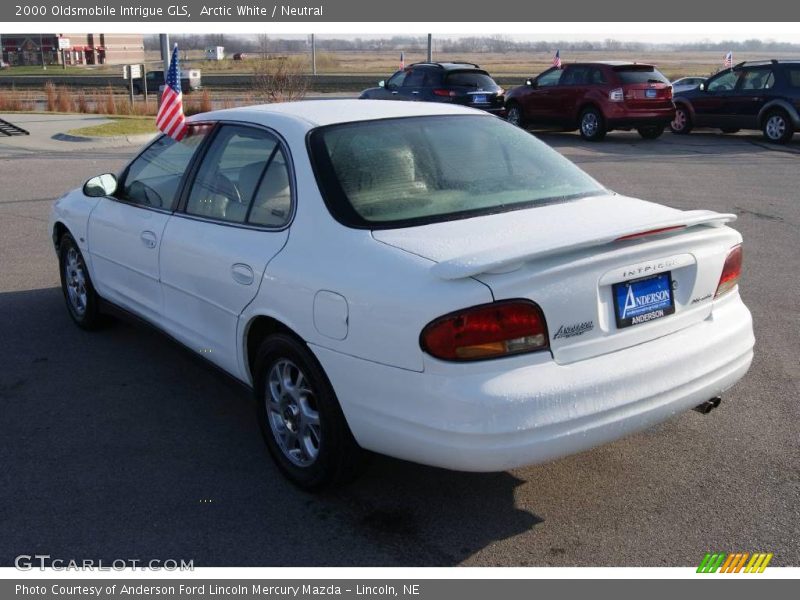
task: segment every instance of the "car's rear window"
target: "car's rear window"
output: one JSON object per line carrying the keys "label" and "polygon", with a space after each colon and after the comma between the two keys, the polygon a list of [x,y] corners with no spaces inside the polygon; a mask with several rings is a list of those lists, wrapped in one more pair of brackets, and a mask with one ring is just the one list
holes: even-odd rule
{"label": "car's rear window", "polygon": [[669,84],[670,82],[665,76],[652,66],[640,66],[632,65],[623,67],[615,67],[614,69],[623,84],[658,83],[662,83]]}
{"label": "car's rear window", "polygon": [[445,84],[451,86],[461,86],[487,89],[496,87],[496,83],[487,73],[472,71],[456,71],[448,74],[445,80]]}
{"label": "car's rear window", "polygon": [[789,84],[792,87],[796,88],[800,88],[800,67],[795,69],[788,69],[787,72]]}
{"label": "car's rear window", "polygon": [[309,144],[317,180],[326,202],[334,217],[348,226],[375,228],[401,227],[516,209],[591,195],[608,193],[603,187],[569,161],[527,132],[495,117],[478,115],[400,118],[360,122],[324,127],[311,132]]}

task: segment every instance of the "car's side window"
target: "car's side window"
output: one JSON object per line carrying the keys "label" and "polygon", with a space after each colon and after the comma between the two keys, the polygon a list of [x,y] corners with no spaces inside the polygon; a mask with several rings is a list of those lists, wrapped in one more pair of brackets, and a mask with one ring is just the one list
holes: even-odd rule
{"label": "car's side window", "polygon": [[716,92],[733,90],[736,86],[740,73],[739,71],[729,71],[715,78],[708,82],[707,88],[708,92]]}
{"label": "car's side window", "polygon": [[590,69],[589,76],[589,84],[605,84],[606,80],[602,70],[596,67]]}
{"label": "car's side window", "polygon": [[589,83],[589,68],[580,66],[575,66],[573,67],[568,67],[565,71],[561,79],[560,85],[584,85]]}
{"label": "car's side window", "polygon": [[235,125],[228,125],[221,128],[200,165],[185,208],[187,214],[240,224],[248,223],[273,227],[281,226],[287,222],[290,214],[291,202],[288,168],[285,157],[275,137],[262,129]]}
{"label": "car's side window", "polygon": [[536,81],[536,87],[550,87],[558,84],[558,83],[561,78],[561,74],[565,72],[560,69],[552,69],[541,74]]}
{"label": "car's side window", "polygon": [[270,227],[281,227],[287,223],[291,214],[291,182],[287,160],[282,150],[279,146],[273,155],[262,176],[255,193],[246,223]]}
{"label": "car's side window", "polygon": [[388,81],[386,85],[386,89],[395,89],[402,86],[408,74],[408,71],[399,71],[392,76]]}
{"label": "car's side window", "polygon": [[403,84],[404,87],[420,87],[425,85],[426,73],[427,73],[426,69],[417,68],[410,71]]}
{"label": "car's side window", "polygon": [[772,88],[774,84],[774,76],[771,70],[767,68],[763,68],[759,69],[750,69],[745,71],[740,79],[740,89],[745,90],[759,90]]}
{"label": "car's side window", "polygon": [[208,131],[208,127],[194,127],[189,130],[189,134],[179,142],[167,136],[162,136],[153,143],[136,159],[130,165],[119,188],[117,195],[119,199],[139,205],[168,210],[174,210],[178,189],[183,176],[186,171],[195,152]]}

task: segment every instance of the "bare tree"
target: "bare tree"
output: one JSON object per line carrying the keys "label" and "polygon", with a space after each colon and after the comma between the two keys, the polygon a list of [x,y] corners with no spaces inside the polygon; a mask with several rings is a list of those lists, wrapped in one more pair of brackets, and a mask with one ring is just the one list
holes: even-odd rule
{"label": "bare tree", "polygon": [[304,63],[295,57],[283,57],[271,58],[266,55],[260,55],[254,62],[254,94],[257,100],[267,103],[296,101],[304,98],[308,90],[308,78],[304,72]]}

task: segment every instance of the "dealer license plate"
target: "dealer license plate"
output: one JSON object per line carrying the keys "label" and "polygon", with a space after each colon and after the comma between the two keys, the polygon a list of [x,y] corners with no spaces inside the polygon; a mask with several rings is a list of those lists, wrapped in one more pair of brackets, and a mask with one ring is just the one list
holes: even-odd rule
{"label": "dealer license plate", "polygon": [[647,322],[667,316],[675,312],[671,275],[669,271],[650,277],[618,283],[612,286],[617,328],[622,328]]}
{"label": "dealer license plate", "polygon": [[487,103],[487,96],[485,95],[473,95],[472,99],[473,103],[480,104]]}
{"label": "dealer license plate", "polygon": [[657,90],[653,89],[646,89],[645,94],[646,98],[656,98],[657,96]]}

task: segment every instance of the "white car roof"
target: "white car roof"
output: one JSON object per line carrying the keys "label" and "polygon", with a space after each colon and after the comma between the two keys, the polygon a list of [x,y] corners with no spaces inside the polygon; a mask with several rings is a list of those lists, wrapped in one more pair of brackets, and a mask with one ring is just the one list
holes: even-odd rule
{"label": "white car roof", "polygon": [[196,115],[188,120],[233,120],[257,123],[266,125],[275,117],[281,117],[302,124],[308,129],[316,127],[340,123],[402,117],[436,115],[485,115],[489,113],[462,106],[427,102],[344,99],[330,100],[320,99],[249,106],[222,110]]}

